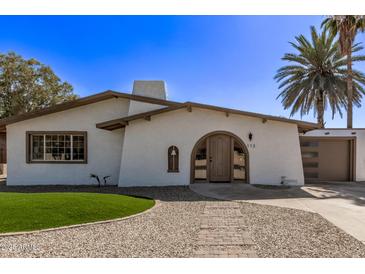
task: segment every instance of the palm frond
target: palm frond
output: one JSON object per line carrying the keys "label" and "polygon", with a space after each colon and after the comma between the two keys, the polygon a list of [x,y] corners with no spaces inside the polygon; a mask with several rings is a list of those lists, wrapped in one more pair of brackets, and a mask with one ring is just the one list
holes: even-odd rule
{"label": "palm frond", "polygon": [[[282,58],[287,64],[278,69],[274,78],[279,84],[279,94],[277,99],[280,98],[284,109],[290,109],[290,117],[299,112],[302,117],[312,111],[319,117],[323,117],[323,111],[327,109],[331,111],[333,117],[337,112],[342,118],[342,109],[346,109],[347,103],[347,88],[346,81],[347,79],[346,56],[343,56],[340,50],[340,41],[334,39],[337,33],[332,30],[338,26],[328,18],[323,22],[324,30],[319,34],[314,27],[311,27],[311,33],[310,40],[302,35],[295,37],[295,41],[290,43],[296,53],[286,53]],[[361,71],[353,70],[354,93],[353,100],[354,105],[359,106],[362,98],[364,96],[365,76]],[[365,56],[360,55],[352,56],[352,62],[365,61]],[[362,50],[362,45],[358,43],[352,47],[353,53]]]}

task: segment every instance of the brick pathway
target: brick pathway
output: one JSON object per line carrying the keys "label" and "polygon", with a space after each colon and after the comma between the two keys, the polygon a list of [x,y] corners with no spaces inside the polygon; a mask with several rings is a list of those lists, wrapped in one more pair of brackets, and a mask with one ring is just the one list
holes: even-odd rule
{"label": "brick pathway", "polygon": [[220,257],[224,258],[231,257],[257,257],[256,253],[254,250],[254,244],[243,223],[243,216],[240,211],[240,207],[238,203],[234,202],[217,201],[215,202],[207,202],[201,218],[200,230],[198,234],[197,247],[195,251],[195,257],[206,257],[210,258],[215,257]]}

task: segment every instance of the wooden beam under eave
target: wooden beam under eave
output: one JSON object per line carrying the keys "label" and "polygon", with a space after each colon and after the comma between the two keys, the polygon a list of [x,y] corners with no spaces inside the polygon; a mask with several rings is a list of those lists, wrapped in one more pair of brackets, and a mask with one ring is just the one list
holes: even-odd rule
{"label": "wooden beam under eave", "polygon": [[111,125],[102,127],[97,127],[100,129],[109,130],[107,131],[112,131],[118,129],[124,128],[125,126],[126,125],[118,124],[113,124],[115,125]]}
{"label": "wooden beam under eave", "polygon": [[151,116],[146,116],[143,118],[147,121],[151,121]]}
{"label": "wooden beam under eave", "polygon": [[225,112],[226,117],[229,117],[230,113],[229,115],[229,112]]}
{"label": "wooden beam under eave", "polygon": [[192,112],[192,106],[190,105],[187,106],[187,111],[190,112]]}
{"label": "wooden beam under eave", "polygon": [[96,128],[107,130],[113,130],[121,128],[123,128],[128,125],[128,122],[123,121],[119,119],[117,120],[107,122],[99,123],[96,124]]}
{"label": "wooden beam under eave", "polygon": [[114,125],[103,128],[103,129],[111,131],[118,129],[124,128],[126,126],[124,125],[118,124],[120,125]]}
{"label": "wooden beam under eave", "polygon": [[262,123],[266,123],[268,121],[266,120],[268,119],[264,118],[262,119]]}

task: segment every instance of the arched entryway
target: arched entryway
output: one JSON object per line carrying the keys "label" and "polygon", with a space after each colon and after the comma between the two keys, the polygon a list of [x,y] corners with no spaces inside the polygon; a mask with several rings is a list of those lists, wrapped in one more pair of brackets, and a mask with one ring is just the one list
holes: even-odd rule
{"label": "arched entryway", "polygon": [[247,148],[243,141],[237,136],[232,133],[224,131],[217,131],[207,134],[198,140],[193,149],[191,157],[191,183],[204,182],[249,182],[249,156]]}

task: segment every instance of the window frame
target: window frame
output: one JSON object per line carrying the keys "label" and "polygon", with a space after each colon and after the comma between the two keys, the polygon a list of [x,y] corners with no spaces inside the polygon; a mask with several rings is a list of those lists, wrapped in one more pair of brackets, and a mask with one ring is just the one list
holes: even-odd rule
{"label": "window frame", "polygon": [[[87,164],[88,158],[88,143],[87,132],[85,131],[27,131],[26,134],[26,163],[31,164]],[[77,135],[82,135],[84,138],[84,159],[82,160],[33,160],[31,155],[32,151],[32,146],[31,142],[33,134],[34,135],[72,135],[70,136]],[[72,143],[73,137],[71,137],[71,156],[72,154]]]}

